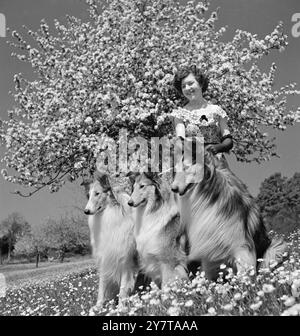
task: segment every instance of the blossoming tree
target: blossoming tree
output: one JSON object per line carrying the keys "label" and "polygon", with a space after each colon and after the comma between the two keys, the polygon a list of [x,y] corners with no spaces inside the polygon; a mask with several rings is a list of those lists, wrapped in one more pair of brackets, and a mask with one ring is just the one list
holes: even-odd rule
{"label": "blossoming tree", "polygon": [[206,98],[222,107],[229,115],[229,123],[235,142],[233,152],[238,160],[249,162],[255,160],[259,162],[270,159],[275,153],[274,143],[259,129],[259,125],[269,125],[282,130],[296,121],[300,111],[287,111],[287,96],[298,93],[293,82],[276,91],[273,87],[276,65],[272,64],[269,73],[263,73],[259,67],[260,58],[266,57],[274,50],[283,50],[287,45],[287,39],[281,23],[268,35],[262,39],[245,31],[237,30],[232,41],[224,42],[222,37],[226,29],[222,27],[217,28],[217,12],[209,12],[207,1],[190,1],[184,5],[174,0],[109,0],[104,6],[92,0],[87,0],[90,17],[89,22],[84,22],[74,17],[68,17],[66,26],[55,20],[56,33],[50,34],[49,27],[44,20],[37,32],[28,31],[33,47],[18,32],[12,32],[15,41],[14,45],[23,52],[16,54],[19,59],[30,63],[37,79],[28,82],[20,73],[14,76],[16,106],[9,114],[9,119],[2,122],[1,137],[6,147],[3,161],[7,168],[1,171],[6,180],[32,188],[34,192],[46,186],[52,191],[57,191],[65,181],[66,177],[74,181],[95,164],[97,156],[111,139],[117,140],[120,129],[126,128],[130,137],[141,136],[147,139],[165,136],[173,133],[170,112],[182,101],[173,90],[172,82],[175,71],[181,65],[196,64],[206,72],[210,80]]}

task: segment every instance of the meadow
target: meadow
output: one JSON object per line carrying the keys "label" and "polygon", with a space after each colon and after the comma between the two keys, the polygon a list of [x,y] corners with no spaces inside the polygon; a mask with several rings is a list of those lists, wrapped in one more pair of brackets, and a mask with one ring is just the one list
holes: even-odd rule
{"label": "meadow", "polygon": [[[217,315],[234,316],[279,316],[300,316],[300,230],[291,233],[287,238],[289,251],[284,262],[270,269],[260,269],[256,276],[253,271],[239,277],[235,275],[223,264],[220,269],[220,278],[216,283],[206,280],[203,273],[199,272],[195,278],[187,282],[176,282],[161,290],[153,283],[145,290],[138,291],[122,304],[122,308],[117,308],[115,302],[111,301],[100,311],[90,309],[96,303],[98,278],[96,270],[92,263],[88,263],[66,269],[62,267],[61,271],[55,272],[55,276],[45,273],[43,277],[29,278],[24,283],[16,282],[9,283],[5,298],[0,298],[0,315],[27,316],[39,315],[56,316],[117,315],[132,316],[201,316],[206,315],[213,316]],[[226,271],[225,281],[221,275]]]}

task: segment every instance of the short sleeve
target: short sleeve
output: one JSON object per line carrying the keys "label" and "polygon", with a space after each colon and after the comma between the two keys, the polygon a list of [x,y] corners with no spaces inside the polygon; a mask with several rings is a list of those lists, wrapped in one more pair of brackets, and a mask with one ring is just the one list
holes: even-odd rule
{"label": "short sleeve", "polygon": [[219,106],[217,105],[215,105],[215,113],[221,118],[228,119],[227,113]]}

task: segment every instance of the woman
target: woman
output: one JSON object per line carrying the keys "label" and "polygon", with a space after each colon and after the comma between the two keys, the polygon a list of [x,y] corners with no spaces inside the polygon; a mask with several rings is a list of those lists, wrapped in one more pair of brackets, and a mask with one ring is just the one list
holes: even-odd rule
{"label": "woman", "polygon": [[[176,135],[184,138],[192,136],[204,136],[204,141],[205,149],[212,152],[223,164],[228,167],[224,154],[230,150],[233,146],[232,137],[228,128],[226,113],[220,106],[208,103],[203,96],[203,93],[207,90],[208,84],[208,78],[195,66],[191,66],[180,69],[175,76],[174,81],[174,85],[177,91],[186,98],[188,102],[184,107],[174,110]],[[193,125],[193,120],[196,121]]]}

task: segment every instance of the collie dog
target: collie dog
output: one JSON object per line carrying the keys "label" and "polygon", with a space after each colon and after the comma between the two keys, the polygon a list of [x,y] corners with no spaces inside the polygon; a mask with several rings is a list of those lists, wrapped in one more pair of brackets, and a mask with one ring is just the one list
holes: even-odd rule
{"label": "collie dog", "polygon": [[135,276],[137,269],[136,258],[136,247],[133,232],[134,224],[132,210],[128,205],[129,197],[126,193],[114,192],[111,187],[107,175],[97,172],[94,177],[94,181],[90,183],[85,183],[88,198],[88,202],[84,210],[85,214],[89,216],[88,220],[93,257],[95,259],[99,275],[99,283],[97,305],[93,308],[101,308],[106,300],[113,299],[119,293],[119,305],[121,305],[122,300],[133,290],[135,281]]}
{"label": "collie dog", "polygon": [[189,246],[188,262],[200,262],[207,277],[212,280],[217,279],[220,263],[231,265],[239,274],[253,267],[256,271],[257,259],[261,258],[265,259],[259,266],[268,267],[272,261],[280,262],[286,249],[286,244],[280,240],[271,240],[268,236],[258,206],[246,187],[231,171],[209,152],[205,152],[203,163],[195,162],[185,163],[182,155],[176,162],[175,176],[171,188],[174,192],[179,194],[181,220],[186,229]]}
{"label": "collie dog", "polygon": [[136,215],[134,231],[140,267],[143,272],[154,281],[163,287],[169,282],[173,281],[177,278],[183,279],[187,279],[186,266],[186,255],[184,249],[184,240],[183,231],[180,222],[179,214],[175,196],[165,182],[162,182],[158,175],[153,173],[143,172],[143,173],[130,176],[133,187],[133,191],[128,204],[136,209]]}

